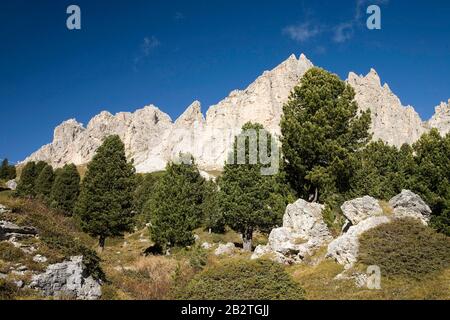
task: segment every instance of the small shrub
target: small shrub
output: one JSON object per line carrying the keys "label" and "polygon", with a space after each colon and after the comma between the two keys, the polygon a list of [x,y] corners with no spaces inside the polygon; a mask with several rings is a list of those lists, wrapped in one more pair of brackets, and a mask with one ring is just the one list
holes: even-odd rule
{"label": "small shrub", "polygon": [[16,297],[18,293],[18,288],[13,283],[0,279],[0,300],[14,300]]}
{"label": "small shrub", "polygon": [[191,267],[196,271],[202,270],[206,265],[207,264],[208,256],[206,250],[197,245],[193,247],[192,248],[190,253],[189,262]]}
{"label": "small shrub", "polygon": [[302,300],[304,297],[304,291],[299,285],[294,282],[281,265],[268,260],[254,260],[256,261],[237,259],[233,259],[221,265],[214,266],[207,269],[196,276],[189,282],[180,295],[181,299],[208,300],[229,300],[233,299],[242,300]]}
{"label": "small shrub", "polygon": [[378,265],[381,269],[382,275],[389,277],[398,276],[403,276],[416,279],[420,279],[427,275],[442,271],[444,269],[450,267],[450,237],[440,234],[412,219],[399,219],[389,224],[384,224],[363,234],[360,239],[360,249],[359,258],[360,262],[366,265]]}
{"label": "small shrub", "polygon": [[26,257],[25,253],[20,249],[15,247],[10,243],[6,242],[0,242],[0,259],[7,262],[16,262]]}

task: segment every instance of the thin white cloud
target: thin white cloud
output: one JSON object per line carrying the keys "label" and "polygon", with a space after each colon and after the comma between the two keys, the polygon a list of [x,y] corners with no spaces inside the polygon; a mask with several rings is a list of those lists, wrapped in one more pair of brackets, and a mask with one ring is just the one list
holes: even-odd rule
{"label": "thin white cloud", "polygon": [[174,16],[174,19],[178,21],[179,20],[183,20],[185,17],[183,13],[181,12],[176,12]]}
{"label": "thin white cloud", "polygon": [[161,45],[160,41],[154,36],[150,36],[152,37],[145,37],[142,42],[140,46],[140,50],[136,57],[134,59],[134,68],[137,72],[137,68],[140,63],[148,57],[150,56],[150,55],[153,51],[154,50]]}
{"label": "thin white cloud", "polygon": [[149,37],[145,37],[141,46],[142,51],[143,55],[147,57],[153,49],[154,49],[160,46],[160,41],[154,36]]}
{"label": "thin white cloud", "polygon": [[334,30],[333,41],[337,43],[343,43],[349,40],[353,37],[355,30],[361,23],[361,19],[365,17],[367,6],[374,4],[378,5],[383,4],[388,4],[389,0],[356,0],[356,6],[354,15],[352,19],[348,21],[343,22],[334,27],[333,30]]}
{"label": "thin white cloud", "polygon": [[311,24],[310,22],[305,22],[305,23],[298,25],[292,25],[288,26],[283,29],[283,34],[287,35],[293,40],[299,42],[305,42],[317,36],[321,33],[321,29],[319,26]]}
{"label": "thin white cloud", "polygon": [[352,38],[354,33],[354,23],[350,22],[345,22],[347,23],[342,23],[334,27],[334,30],[333,41],[337,43],[343,43]]}

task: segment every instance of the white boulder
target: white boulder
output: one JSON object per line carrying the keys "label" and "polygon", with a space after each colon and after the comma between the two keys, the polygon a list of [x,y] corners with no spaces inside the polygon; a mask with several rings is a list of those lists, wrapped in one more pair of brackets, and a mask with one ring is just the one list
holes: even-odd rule
{"label": "white boulder", "polygon": [[100,298],[102,294],[100,281],[96,280],[91,276],[86,274],[86,269],[83,263],[83,256],[75,256],[70,258],[70,261],[54,264],[47,267],[46,272],[32,277],[32,282],[30,283],[30,287],[41,291],[46,296],[51,296],[59,298],[66,298],[70,297],[82,300],[95,300]]}
{"label": "white boulder", "polygon": [[16,190],[17,186],[17,183],[15,179],[11,180],[10,180],[6,182],[5,186],[11,190],[14,190],[12,191]]}
{"label": "white boulder", "polygon": [[301,199],[293,204],[287,206],[285,214],[283,218],[283,227],[273,229],[270,234],[267,246],[258,246],[252,256],[253,260],[267,255],[277,261],[285,263],[296,263],[300,262],[307,256],[313,255],[314,251],[326,243],[333,239],[322,217],[322,213],[324,206],[317,203],[310,203]]}
{"label": "white boulder", "polygon": [[365,232],[378,226],[390,222],[391,218],[384,216],[378,216],[365,219],[356,225],[349,228],[347,232],[334,240],[328,245],[327,257],[332,258],[347,269],[351,268],[357,260],[359,251],[359,236]]}
{"label": "white boulder", "polygon": [[416,219],[420,220],[423,224],[427,225],[430,220],[432,211],[428,205],[423,201],[421,197],[414,193],[408,190],[402,190],[401,193],[390,200],[389,203],[394,210],[394,215],[397,217],[407,217]]}
{"label": "white boulder", "polygon": [[369,196],[365,196],[360,198],[354,199],[346,202],[340,207],[345,217],[350,221],[352,225],[356,225],[362,221],[370,217],[375,216],[383,215],[383,211],[377,200],[374,198]]}
{"label": "white boulder", "polygon": [[224,244],[219,244],[218,248],[216,249],[214,253],[216,256],[225,255],[229,255],[233,254],[233,253],[236,248],[234,243],[228,242],[230,243]]}

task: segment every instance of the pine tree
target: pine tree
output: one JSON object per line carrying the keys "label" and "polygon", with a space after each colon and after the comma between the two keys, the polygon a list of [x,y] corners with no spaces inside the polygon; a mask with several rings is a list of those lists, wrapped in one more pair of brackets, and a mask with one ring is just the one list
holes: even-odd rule
{"label": "pine tree", "polygon": [[135,208],[138,214],[143,214],[144,212],[145,205],[151,197],[155,189],[157,183],[162,174],[158,172],[156,173],[150,173],[142,175],[137,175],[136,180],[136,188],[134,192],[134,202]]}
{"label": "pine tree", "polygon": [[450,236],[450,160],[450,135],[442,137],[437,129],[433,129],[428,133],[424,134],[413,146],[417,168],[412,183],[411,190],[419,194],[432,209],[432,214],[431,225],[438,231]]}
{"label": "pine tree", "polygon": [[409,189],[411,177],[413,176],[415,169],[413,154],[411,147],[407,145],[402,146],[400,150],[381,141],[369,143],[363,150],[357,153],[354,173],[351,179],[352,190],[349,197],[353,198],[368,195],[380,199],[388,200],[399,193],[404,189]]}
{"label": "pine tree", "polygon": [[7,179],[9,176],[9,166],[8,159],[4,159],[0,167],[0,179]]}
{"label": "pine tree", "polygon": [[184,246],[191,245],[194,241],[194,239],[192,231],[200,226],[203,219],[202,208],[205,181],[201,176],[193,158],[190,156],[190,163],[186,160],[179,164],[173,163],[168,163],[164,173],[157,183],[153,195],[146,205],[146,210],[150,218],[151,225],[150,229],[151,237],[157,247],[164,249],[175,246]]}
{"label": "pine tree", "polygon": [[[256,154],[260,155],[259,144],[261,134],[265,134],[269,135],[267,150],[270,151],[272,138],[268,133],[264,131],[262,125],[258,124],[247,123],[242,128],[245,136],[238,136],[234,142],[232,155],[236,160],[239,146],[238,139],[245,139],[245,164],[236,164],[229,162],[225,164],[224,171],[219,183],[220,187],[219,198],[221,210],[228,226],[237,232],[241,233],[245,250],[251,251],[252,245],[253,232],[258,229],[263,230],[267,230],[279,223],[286,205],[285,199],[283,195],[280,191],[282,189],[278,184],[279,180],[279,176],[262,175],[261,170],[263,166],[258,158],[256,163],[250,163],[250,154],[255,152],[256,148]],[[257,131],[257,144],[250,144],[250,139],[245,133],[251,130]]]}
{"label": "pine tree", "polygon": [[14,165],[10,165],[8,169],[8,175],[6,179],[9,180],[15,179],[17,174],[16,171],[16,167]]}
{"label": "pine tree", "polygon": [[36,175],[36,178],[47,165],[48,167],[48,164],[44,161],[38,161],[35,168],[37,176]]}
{"label": "pine tree", "polygon": [[119,136],[115,135],[106,138],[98,149],[93,159],[88,165],[86,175],[82,183],[80,195],[75,210],[78,217],[80,218],[82,229],[92,236],[99,238],[99,246],[102,251],[107,237],[122,236],[124,232],[131,231],[133,223],[134,212],[133,209],[133,192],[135,188],[135,171],[132,163],[128,163],[126,158],[124,145]]}
{"label": "pine tree", "polygon": [[35,191],[37,196],[42,199],[46,201],[48,201],[51,193],[54,180],[54,174],[53,169],[50,165],[46,165],[41,171],[37,178],[35,182]]}
{"label": "pine tree", "polygon": [[74,207],[78,197],[80,189],[80,176],[76,167],[74,164],[68,164],[62,168],[55,170],[54,181],[51,189],[50,198],[50,205],[54,208],[60,210],[69,216],[73,214]]}
{"label": "pine tree", "polygon": [[288,102],[283,108],[284,114],[281,121],[282,145],[282,152],[284,156],[287,178],[293,188],[299,196],[308,200],[322,201],[336,193],[345,193],[350,189],[349,180],[354,169],[348,164],[354,163],[352,158],[355,152],[365,145],[370,138],[368,131],[370,124],[370,115],[368,111],[358,115],[358,107],[354,99],[354,90],[337,76],[319,68],[311,68],[303,77],[299,86],[295,87]]}
{"label": "pine tree", "polygon": [[204,197],[202,205],[202,209],[203,215],[205,219],[205,225],[206,229],[216,233],[223,233],[225,230],[225,222],[224,217],[220,209],[218,185],[214,181],[210,180],[205,182]]}
{"label": "pine tree", "polygon": [[35,196],[35,181],[37,177],[37,173],[36,166],[35,162],[28,162],[24,167],[21,174],[20,179],[17,186],[16,193],[18,196],[23,197],[27,197],[31,198]]}

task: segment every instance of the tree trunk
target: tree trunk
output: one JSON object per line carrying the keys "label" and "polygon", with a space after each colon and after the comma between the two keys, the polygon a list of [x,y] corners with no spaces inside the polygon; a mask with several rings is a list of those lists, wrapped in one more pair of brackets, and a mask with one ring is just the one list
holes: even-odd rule
{"label": "tree trunk", "polygon": [[313,194],[310,194],[309,199],[309,201],[314,203],[318,201],[319,194],[318,193],[318,188],[316,187]]}
{"label": "tree trunk", "polygon": [[248,228],[243,234],[242,236],[243,242],[243,247],[244,251],[251,252],[252,250],[252,240],[253,232],[252,228]]}
{"label": "tree trunk", "polygon": [[99,239],[99,252],[102,253],[104,249],[105,245],[105,240],[107,239],[103,236],[100,236]]}

